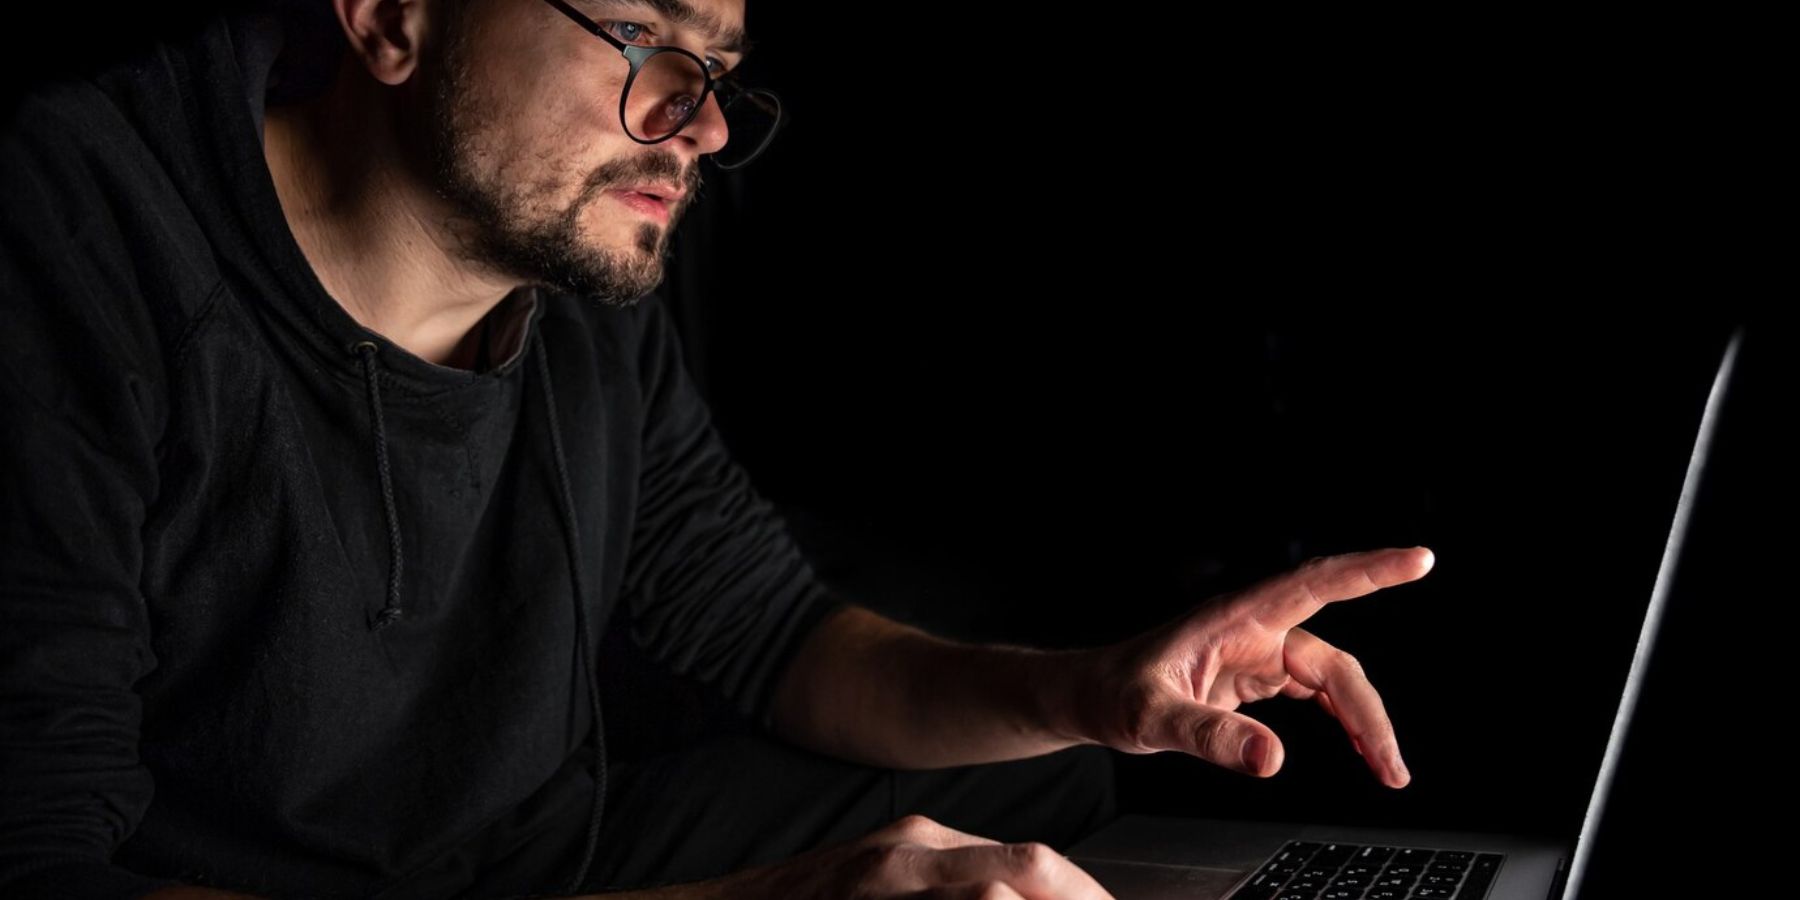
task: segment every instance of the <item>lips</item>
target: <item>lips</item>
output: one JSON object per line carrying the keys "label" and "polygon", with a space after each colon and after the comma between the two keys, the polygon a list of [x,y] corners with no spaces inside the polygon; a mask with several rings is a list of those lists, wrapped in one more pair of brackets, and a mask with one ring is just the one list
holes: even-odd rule
{"label": "lips", "polygon": [[607,194],[617,198],[625,205],[657,220],[666,223],[669,219],[669,206],[668,202],[640,192],[622,189],[607,190]]}
{"label": "lips", "polygon": [[675,185],[669,184],[644,183],[644,184],[621,186],[618,190],[638,193],[671,204],[680,200],[684,194],[683,190]]}

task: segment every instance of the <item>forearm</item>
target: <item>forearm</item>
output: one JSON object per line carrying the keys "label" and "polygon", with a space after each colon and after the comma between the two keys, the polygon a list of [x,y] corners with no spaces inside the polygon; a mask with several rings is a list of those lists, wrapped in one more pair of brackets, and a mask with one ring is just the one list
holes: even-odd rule
{"label": "forearm", "polygon": [[972,645],[949,641],[855,606],[821,623],[797,654],[776,691],[770,726],[784,740],[828,755],[870,765],[914,769],[985,763],[1043,755],[1083,742],[1066,725],[1085,651],[1052,651],[1001,645]]}

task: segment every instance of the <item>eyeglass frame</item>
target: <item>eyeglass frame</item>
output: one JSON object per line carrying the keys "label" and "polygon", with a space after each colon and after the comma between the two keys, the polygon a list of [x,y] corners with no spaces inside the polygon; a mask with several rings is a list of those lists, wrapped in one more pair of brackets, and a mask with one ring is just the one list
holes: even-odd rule
{"label": "eyeglass frame", "polygon": [[[713,165],[724,170],[733,170],[747,165],[766,150],[784,122],[780,100],[773,92],[766,89],[745,87],[729,79],[735,72],[729,72],[716,80],[707,69],[706,62],[684,48],[671,46],[648,47],[629,44],[607,32],[599,23],[576,10],[564,0],[544,0],[588,32],[606,41],[620,51],[630,64],[630,72],[621,90],[620,105],[620,123],[626,135],[636,142],[647,145],[661,143],[681,133],[699,113],[710,94],[721,97],[721,111],[742,99],[757,103],[768,113],[772,107],[773,122],[760,146],[742,161],[728,165],[713,160]],[[706,82],[699,98],[682,122],[665,136],[650,140],[639,139],[633,132],[627,118],[627,101],[630,89],[643,64],[655,55],[664,52],[680,53],[695,61]]]}

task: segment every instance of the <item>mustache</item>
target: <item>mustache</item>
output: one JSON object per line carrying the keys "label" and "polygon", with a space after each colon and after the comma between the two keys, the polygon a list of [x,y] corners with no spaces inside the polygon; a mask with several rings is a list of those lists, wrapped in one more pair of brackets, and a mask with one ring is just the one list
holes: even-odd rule
{"label": "mustache", "polygon": [[698,191],[703,184],[699,166],[684,169],[676,158],[669,154],[653,154],[641,160],[623,159],[609,161],[595,168],[585,179],[582,192],[584,196],[606,188],[621,185],[651,183],[673,183],[680,186],[686,196],[690,196]]}

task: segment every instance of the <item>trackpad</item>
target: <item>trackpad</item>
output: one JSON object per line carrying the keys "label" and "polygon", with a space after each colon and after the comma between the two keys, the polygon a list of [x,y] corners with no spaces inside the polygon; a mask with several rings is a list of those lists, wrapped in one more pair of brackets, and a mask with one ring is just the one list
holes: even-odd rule
{"label": "trackpad", "polygon": [[1244,875],[1242,870],[1164,865],[1070,856],[1071,861],[1088,873],[1119,900],[1215,900],[1224,896]]}

